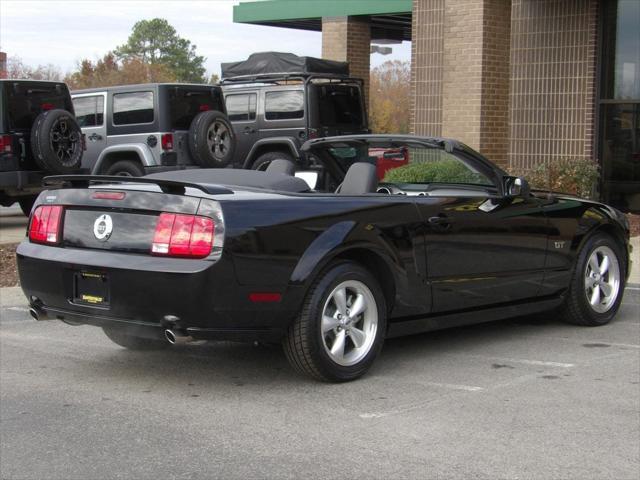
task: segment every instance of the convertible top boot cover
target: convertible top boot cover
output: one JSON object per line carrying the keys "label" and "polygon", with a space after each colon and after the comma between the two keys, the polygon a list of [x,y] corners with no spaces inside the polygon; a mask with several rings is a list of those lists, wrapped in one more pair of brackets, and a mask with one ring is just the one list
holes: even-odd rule
{"label": "convertible top boot cover", "polygon": [[271,52],[261,52],[250,55],[248,59],[243,61],[222,63],[221,67],[222,79],[226,79],[234,77],[245,77],[254,75],[277,74],[293,74],[304,75],[323,74],[340,75],[349,76],[349,67],[347,62],[332,61],[318,58],[305,56],[301,57],[291,53]]}

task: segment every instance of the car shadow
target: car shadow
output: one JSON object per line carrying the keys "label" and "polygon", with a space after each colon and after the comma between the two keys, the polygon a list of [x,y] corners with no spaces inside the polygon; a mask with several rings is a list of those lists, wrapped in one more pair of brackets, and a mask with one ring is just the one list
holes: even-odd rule
{"label": "car shadow", "polygon": [[[176,346],[157,352],[133,352],[116,347],[102,358],[106,361],[84,366],[94,369],[93,375],[115,377],[123,380],[137,378],[153,379],[161,376],[163,385],[180,385],[184,386],[207,385],[211,388],[224,385],[243,387],[276,384],[280,387],[284,385],[309,385],[309,378],[296,373],[289,365],[280,345],[257,345],[229,342],[209,342],[202,344]],[[471,346],[477,349],[484,343],[512,339],[524,327],[546,327],[554,329],[563,325],[544,316],[533,317],[529,316],[503,321],[454,328],[386,340],[381,356],[372,367],[371,373],[377,375],[394,375],[409,367],[403,364],[425,363],[443,354],[455,355],[468,352]],[[311,382],[317,385],[324,385],[317,382]]]}

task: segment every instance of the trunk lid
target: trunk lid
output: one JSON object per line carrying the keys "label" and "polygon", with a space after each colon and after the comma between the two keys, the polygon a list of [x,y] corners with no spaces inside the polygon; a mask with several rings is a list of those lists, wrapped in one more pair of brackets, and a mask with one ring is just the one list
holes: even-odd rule
{"label": "trunk lid", "polygon": [[[161,213],[175,214],[181,217],[192,216],[213,218],[219,233],[224,231],[219,205],[216,201],[197,196],[195,189],[217,193],[234,193],[221,187],[195,185],[170,181],[143,179],[131,179],[130,182],[143,182],[129,184],[94,186],[90,188],[67,188],[46,191],[41,194],[38,204],[60,205],[63,207],[61,240],[58,246],[76,248],[114,251],[128,253],[151,254],[157,224]],[[66,178],[79,184],[93,177],[105,182],[104,177],[67,176],[69,177],[52,177],[56,181]],[[118,181],[127,182],[130,180],[122,180],[120,176]]]}

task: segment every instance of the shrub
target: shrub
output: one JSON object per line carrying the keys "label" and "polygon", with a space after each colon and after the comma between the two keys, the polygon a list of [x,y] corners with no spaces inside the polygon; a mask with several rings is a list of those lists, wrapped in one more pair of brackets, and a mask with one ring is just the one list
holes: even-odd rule
{"label": "shrub", "polygon": [[595,198],[595,188],[599,174],[599,167],[597,161],[586,158],[566,158],[544,162],[539,164],[531,170],[514,170],[512,174],[526,178],[532,188],[543,190],[554,191],[572,194],[586,198]]}
{"label": "shrub", "polygon": [[429,183],[433,182],[450,183],[478,183],[483,184],[487,182],[481,175],[473,173],[463,164],[454,160],[446,160],[444,161],[431,161],[416,163],[412,163],[387,171],[383,181],[390,183]]}

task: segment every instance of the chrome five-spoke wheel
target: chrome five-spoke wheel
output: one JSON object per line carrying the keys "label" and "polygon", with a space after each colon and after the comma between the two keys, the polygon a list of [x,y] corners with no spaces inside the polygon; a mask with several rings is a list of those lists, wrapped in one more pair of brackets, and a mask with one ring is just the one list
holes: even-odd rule
{"label": "chrome five-spoke wheel", "polygon": [[617,257],[610,247],[604,246],[599,246],[592,251],[585,268],[584,280],[585,294],[590,305],[593,310],[598,313],[603,313],[608,311],[615,303],[619,293],[620,287],[620,268]]}
{"label": "chrome five-spoke wheel", "polygon": [[383,345],[386,332],[387,297],[371,272],[358,263],[347,260],[337,260],[324,268],[309,288],[299,314],[290,325],[283,341],[284,351],[291,365],[297,370],[320,380],[339,382],[354,380],[365,374],[375,360]]}
{"label": "chrome five-spoke wheel", "polygon": [[326,352],[335,363],[344,366],[354,365],[364,358],[370,351],[375,339],[378,325],[378,309],[373,295],[369,288],[362,282],[354,280],[349,280],[341,283],[335,287],[326,300],[323,310],[321,324],[322,341]]}

